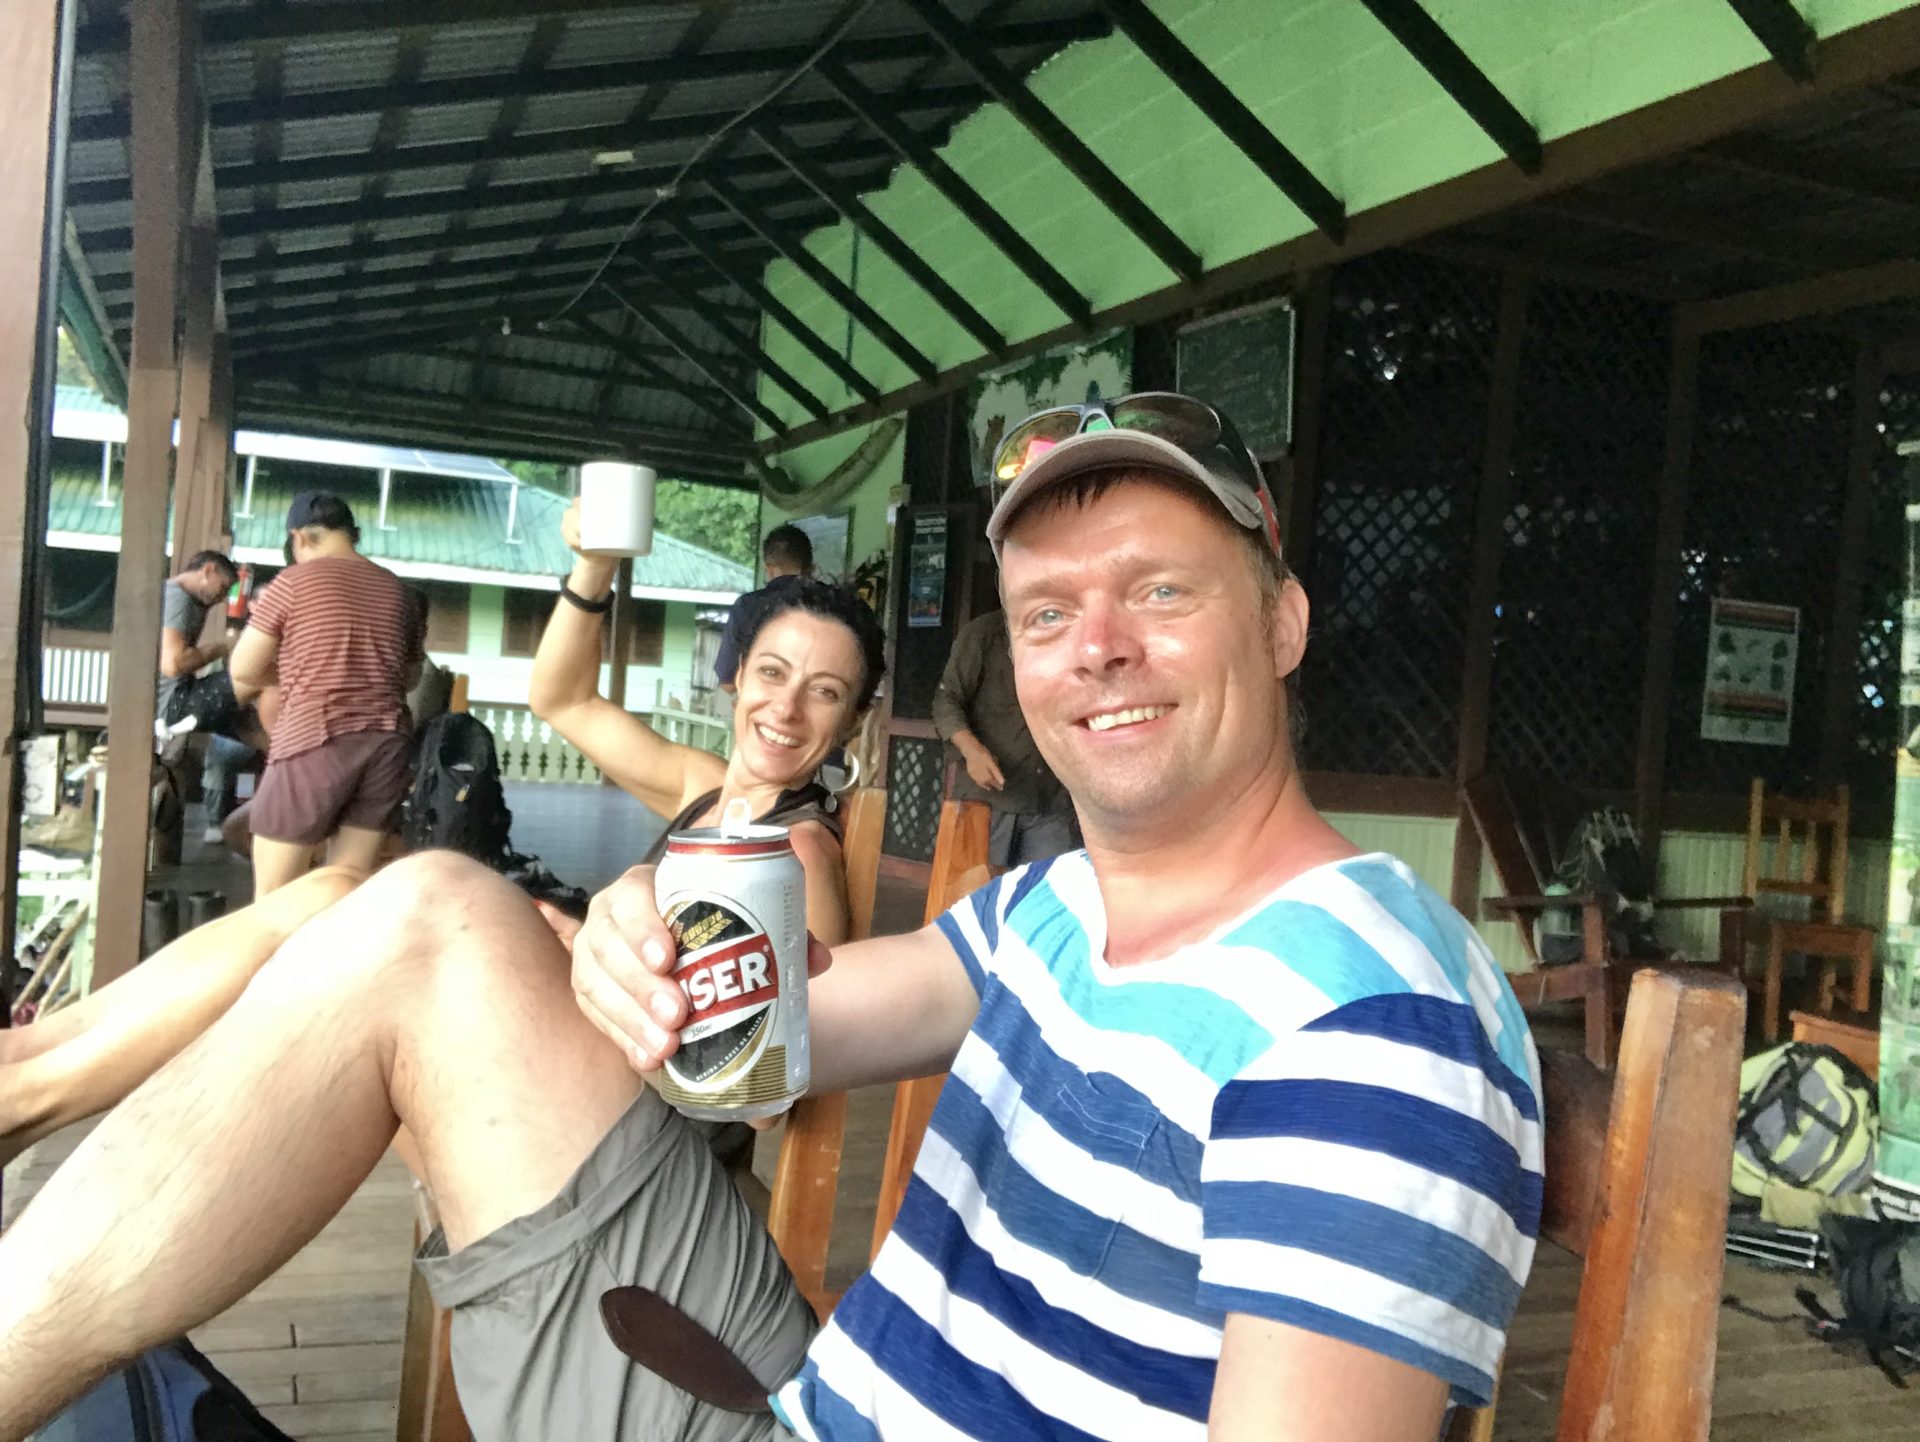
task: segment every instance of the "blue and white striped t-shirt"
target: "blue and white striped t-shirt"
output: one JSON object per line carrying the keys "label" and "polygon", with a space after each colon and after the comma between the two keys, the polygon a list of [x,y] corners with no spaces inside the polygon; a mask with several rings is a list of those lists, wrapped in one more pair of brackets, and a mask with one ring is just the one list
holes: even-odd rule
{"label": "blue and white striped t-shirt", "polygon": [[776,1406],[804,1439],[1203,1439],[1226,1314],[1253,1313],[1365,1346],[1443,1377],[1456,1401],[1484,1402],[1534,1250],[1543,1180],[1537,1056],[1512,991],[1465,920],[1394,858],[1375,854],[1317,868],[1290,881],[1212,937],[1161,960],[1115,969],[1104,963],[1105,916],[1089,860],[1081,852],[1009,873],[939,920],[981,996],[980,1012],[943,1089],[895,1227],[868,1274],[846,1294]]}

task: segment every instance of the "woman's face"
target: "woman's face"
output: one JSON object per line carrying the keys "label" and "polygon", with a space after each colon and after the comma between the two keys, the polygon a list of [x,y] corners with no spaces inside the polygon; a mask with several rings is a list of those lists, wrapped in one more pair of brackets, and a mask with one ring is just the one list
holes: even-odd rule
{"label": "woman's face", "polygon": [[850,629],[838,621],[791,609],[777,615],[760,628],[738,673],[734,721],[734,757],[756,778],[791,788],[810,779],[822,760],[850,734],[863,670],[861,651]]}

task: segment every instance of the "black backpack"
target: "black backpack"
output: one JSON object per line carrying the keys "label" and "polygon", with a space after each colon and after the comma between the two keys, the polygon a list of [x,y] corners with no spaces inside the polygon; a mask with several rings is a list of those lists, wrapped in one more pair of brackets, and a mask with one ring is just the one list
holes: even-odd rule
{"label": "black backpack", "polygon": [[1894,1222],[1871,1218],[1828,1216],[1822,1226],[1831,1252],[1831,1273],[1843,1313],[1836,1318],[1819,1303],[1809,1289],[1797,1289],[1796,1297],[1811,1316],[1809,1330],[1830,1343],[1863,1347],[1868,1357],[1897,1387],[1908,1388],[1907,1377],[1920,1368],[1920,1224]]}
{"label": "black backpack", "polygon": [[414,780],[402,823],[402,838],[409,851],[440,849],[458,851],[496,869],[503,869],[508,855],[511,813],[506,804],[493,736],[489,729],[470,714],[449,712],[433,719],[419,736]]}
{"label": "black backpack", "polygon": [[293,1442],[290,1437],[267,1421],[242,1392],[184,1339],[148,1352],[109,1376],[35,1434],[36,1442]]}

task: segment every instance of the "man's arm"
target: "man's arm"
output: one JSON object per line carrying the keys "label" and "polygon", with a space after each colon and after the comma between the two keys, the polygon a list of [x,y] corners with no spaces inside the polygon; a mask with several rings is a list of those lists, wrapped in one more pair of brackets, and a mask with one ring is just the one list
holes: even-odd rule
{"label": "man's arm", "polygon": [[183,630],[168,626],[162,630],[159,668],[162,675],[169,678],[178,678],[191,675],[213,661],[229,654],[230,644],[224,635],[201,645],[193,644]]}
{"label": "man's arm", "polygon": [[1004,790],[1005,780],[996,758],[972,730],[969,712],[984,673],[986,653],[985,632],[978,623],[970,623],[957,635],[932,702],[932,719],[937,733],[956,748],[971,779],[984,790]]}
{"label": "man's arm", "polygon": [[1438,1434],[1447,1399],[1447,1386],[1439,1377],[1360,1346],[1254,1315],[1228,1315],[1209,1417],[1208,1442],[1431,1442]]}
{"label": "man's arm", "polygon": [[252,700],[262,692],[278,683],[277,667],[278,638],[250,625],[232,648],[229,667],[236,701],[244,703]]}

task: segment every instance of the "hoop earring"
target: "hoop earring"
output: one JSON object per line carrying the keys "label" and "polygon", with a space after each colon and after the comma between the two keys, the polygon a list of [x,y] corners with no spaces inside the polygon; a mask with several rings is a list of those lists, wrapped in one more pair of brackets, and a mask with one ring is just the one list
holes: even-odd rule
{"label": "hoop earring", "polygon": [[847,778],[843,784],[837,787],[830,788],[832,794],[837,797],[851,791],[859,785],[861,768],[859,757],[853,751],[842,749],[848,765]]}

